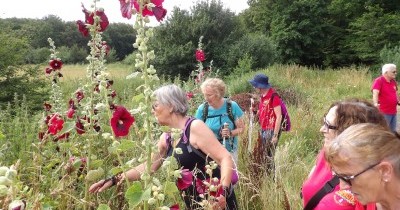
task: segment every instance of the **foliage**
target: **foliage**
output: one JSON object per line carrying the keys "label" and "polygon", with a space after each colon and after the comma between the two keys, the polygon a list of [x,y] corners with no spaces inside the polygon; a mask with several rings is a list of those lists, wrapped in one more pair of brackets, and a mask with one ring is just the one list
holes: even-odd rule
{"label": "foliage", "polygon": [[264,68],[274,63],[276,58],[278,57],[275,46],[274,45],[270,38],[263,34],[259,33],[250,33],[252,34],[247,34],[239,39],[239,40],[230,46],[226,57],[225,55],[225,59],[228,67],[236,67],[239,63],[240,60],[245,59],[251,57],[252,61],[250,68],[246,70]]}
{"label": "foliage", "polygon": [[194,64],[195,60],[194,55],[198,38],[203,35],[204,50],[206,51],[206,58],[205,67],[209,66],[212,60],[214,65],[221,69],[221,73],[229,73],[229,70],[235,66],[226,66],[226,49],[232,44],[241,36],[241,32],[237,30],[238,23],[233,14],[230,10],[224,8],[224,5],[219,1],[214,0],[210,1],[198,1],[195,6],[191,8],[191,11],[181,10],[178,8],[174,8],[170,17],[167,21],[156,28],[154,40],[150,43],[153,48],[158,49],[155,51],[158,58],[154,64],[158,72],[163,75],[167,75],[173,77],[179,75],[184,79],[188,78],[191,72],[195,68]]}

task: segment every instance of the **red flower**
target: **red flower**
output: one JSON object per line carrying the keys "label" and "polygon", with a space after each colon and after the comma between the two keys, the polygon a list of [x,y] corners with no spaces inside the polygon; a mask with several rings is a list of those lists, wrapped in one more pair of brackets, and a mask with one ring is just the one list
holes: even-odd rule
{"label": "red flower", "polygon": [[[167,12],[165,8],[163,8],[162,4],[164,0],[150,0],[150,2],[154,4],[154,7],[150,8],[147,4],[141,5],[142,7],[142,13],[141,13],[143,17],[148,16],[155,16],[157,20],[158,21],[162,21],[165,16]],[[122,16],[128,19],[130,19],[132,15],[132,4],[133,6],[138,13],[139,11],[140,6],[137,0],[130,0],[128,1],[124,0],[120,0],[120,8]]]}
{"label": "red flower", "polygon": [[195,95],[191,92],[187,92],[186,95],[188,100],[192,99],[194,96]]}
{"label": "red flower", "polygon": [[181,178],[178,178],[177,181],[177,186],[179,190],[183,190],[187,188],[192,185],[193,177],[193,176],[192,172],[187,169],[183,169],[181,172]]}
{"label": "red flower", "polygon": [[75,92],[76,98],[78,100],[78,104],[84,97],[84,94],[82,90],[78,90]]}
{"label": "red flower", "polygon": [[83,21],[79,20],[76,22],[78,26],[79,31],[81,32],[84,37],[88,36],[89,32],[89,31],[86,26],[86,24],[93,25],[94,23],[94,14],[96,14],[96,16],[99,16],[100,20],[99,25],[100,23],[100,27],[97,27],[97,31],[101,32],[105,31],[109,23],[107,16],[105,14],[103,9],[101,8],[97,10],[96,11],[95,13],[88,10],[85,8],[83,4],[82,5],[82,11],[84,12],[85,16],[85,24]]}
{"label": "red flower", "polygon": [[179,205],[177,204],[175,204],[171,206],[170,209],[171,210],[180,210]]}
{"label": "red flower", "polygon": [[67,116],[69,119],[73,118],[74,112],[75,114],[75,109],[71,108],[70,108],[69,109],[67,112]]}
{"label": "red flower", "polygon": [[69,137],[70,133],[66,132],[68,133],[65,133],[61,135],[57,136],[58,137],[53,140],[56,141],[66,139],[70,138]]}
{"label": "red flower", "polygon": [[205,55],[203,50],[199,49],[197,51],[196,49],[195,57],[196,55],[196,60],[199,62],[203,62],[205,59]]}
{"label": "red flower", "polygon": [[132,3],[134,3],[130,0],[129,1],[123,0],[119,0],[120,2],[120,9],[122,16],[123,17],[129,19],[131,18],[132,14]]}
{"label": "red flower", "polygon": [[87,37],[89,35],[89,31],[86,26],[86,25],[83,21],[79,20],[76,22],[78,26],[78,29],[84,37]]}
{"label": "red flower", "polygon": [[111,97],[111,98],[115,98],[116,96],[117,95],[115,90],[114,90],[109,94],[107,95]]}
{"label": "red flower", "polygon": [[48,130],[50,134],[55,135],[60,131],[61,131],[63,127],[64,121],[59,114],[53,114],[50,119],[48,125]]}
{"label": "red flower", "polygon": [[57,70],[61,69],[63,64],[61,60],[59,59],[52,59],[54,60],[50,60],[49,64],[52,69]]}
{"label": "red flower", "polygon": [[111,117],[110,123],[113,131],[116,137],[119,137],[128,135],[130,126],[132,125],[135,120],[134,118],[125,107],[121,106],[115,106],[115,107],[112,118]]}
{"label": "red flower", "polygon": [[75,126],[77,133],[81,135],[81,134],[85,133],[84,125],[82,123],[79,118],[78,118],[76,122]]}
{"label": "red flower", "polygon": [[156,18],[156,20],[160,22],[161,21],[163,20],[166,15],[167,11],[166,9],[161,6],[155,6],[157,7],[153,7],[152,10],[153,13]]}
{"label": "red flower", "polygon": [[50,67],[46,67],[45,72],[47,74],[49,74],[54,70]]}

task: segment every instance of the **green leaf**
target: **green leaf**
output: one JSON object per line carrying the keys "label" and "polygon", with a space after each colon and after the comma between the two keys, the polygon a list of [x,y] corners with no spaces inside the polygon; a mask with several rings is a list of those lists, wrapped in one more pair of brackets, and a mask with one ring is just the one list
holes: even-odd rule
{"label": "green leaf", "polygon": [[131,207],[135,207],[141,203],[142,201],[142,196],[143,192],[141,184],[139,181],[135,181],[127,190],[125,194],[125,198],[128,200],[130,208]]}
{"label": "green leaf", "polygon": [[176,182],[167,181],[166,183],[165,181],[164,188],[164,194],[165,194],[169,197],[174,197],[175,192],[176,193],[179,193],[179,191],[175,183]]}
{"label": "green leaf", "polygon": [[105,204],[100,204],[97,209],[98,210],[111,210],[109,206]]}
{"label": "green leaf", "polygon": [[75,125],[76,126],[74,121],[68,121],[70,122],[65,122],[63,126],[63,128],[60,132],[60,134],[63,134],[69,132],[73,129],[75,129]]}
{"label": "green leaf", "polygon": [[133,141],[131,140],[122,140],[120,145],[118,147],[119,150],[123,151],[127,151],[133,148],[134,148],[135,145]]}

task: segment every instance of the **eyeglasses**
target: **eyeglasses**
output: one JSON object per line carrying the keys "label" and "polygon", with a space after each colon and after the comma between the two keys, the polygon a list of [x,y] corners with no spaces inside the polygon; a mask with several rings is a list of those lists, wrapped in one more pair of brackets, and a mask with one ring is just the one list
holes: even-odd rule
{"label": "eyeglasses", "polygon": [[397,74],[397,71],[391,71],[391,73],[396,74]]}
{"label": "eyeglasses", "polygon": [[154,110],[160,105],[157,103],[153,103],[152,105],[152,109]]}
{"label": "eyeglasses", "polygon": [[326,117],[323,118],[324,127],[329,130],[329,129],[333,130],[337,130],[338,129],[337,126],[334,126],[329,123],[326,119]]}
{"label": "eyeglasses", "polygon": [[352,186],[352,180],[353,180],[360,175],[371,169],[380,164],[380,162],[377,163],[372,165],[368,167],[362,171],[358,173],[355,175],[350,176],[346,176],[340,175],[334,172],[335,176],[336,176],[350,186]]}

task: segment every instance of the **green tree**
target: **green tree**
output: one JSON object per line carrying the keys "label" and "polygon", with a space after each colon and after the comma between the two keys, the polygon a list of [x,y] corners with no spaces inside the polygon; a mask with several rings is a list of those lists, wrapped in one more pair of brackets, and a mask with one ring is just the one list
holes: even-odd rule
{"label": "green tree", "polygon": [[194,54],[197,47],[199,38],[203,36],[204,50],[206,54],[206,59],[205,66],[209,65],[209,62],[213,61],[213,65],[224,73],[229,73],[230,68],[226,64],[227,48],[242,36],[242,32],[238,29],[239,21],[229,9],[225,9],[223,4],[219,1],[212,0],[199,2],[188,11],[177,8],[173,9],[171,17],[158,27],[156,31],[154,40],[150,43],[155,50],[156,55],[155,66],[159,73],[173,77],[179,75],[183,78],[187,78],[192,70],[195,69],[196,62]]}
{"label": "green tree", "polygon": [[46,95],[46,90],[44,85],[44,81],[40,78],[39,73],[39,66],[33,66],[21,65],[24,60],[24,56],[28,47],[26,40],[18,38],[12,31],[4,30],[0,34],[0,43],[8,43],[6,44],[0,45],[0,67],[0,85],[3,89],[0,93],[0,105],[5,105],[13,100],[15,94],[19,96],[25,95],[30,108],[35,109],[39,109],[43,100]]}

